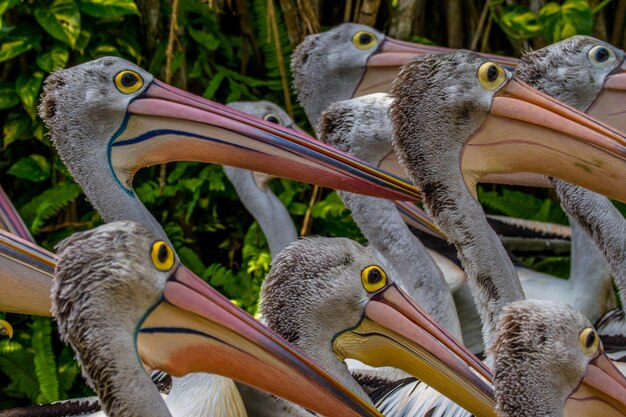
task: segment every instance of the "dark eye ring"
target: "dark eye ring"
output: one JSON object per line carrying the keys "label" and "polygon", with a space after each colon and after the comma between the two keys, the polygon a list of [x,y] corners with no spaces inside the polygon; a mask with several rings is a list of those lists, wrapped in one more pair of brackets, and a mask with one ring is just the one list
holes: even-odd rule
{"label": "dark eye ring", "polygon": [[264,116],[264,120],[265,120],[271,123],[278,124],[282,124],[280,118],[274,114],[271,113]]}
{"label": "dark eye ring", "polygon": [[130,73],[126,73],[122,75],[121,80],[121,84],[125,87],[131,87],[137,83],[138,81],[137,77],[134,74]]}

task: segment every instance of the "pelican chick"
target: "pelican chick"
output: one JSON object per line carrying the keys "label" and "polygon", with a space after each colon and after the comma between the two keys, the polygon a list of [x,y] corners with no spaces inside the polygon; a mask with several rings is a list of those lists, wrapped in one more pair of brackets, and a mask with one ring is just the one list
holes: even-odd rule
{"label": "pelican chick", "polygon": [[[490,397],[489,389],[467,372],[467,364],[456,367],[458,374],[454,377],[442,371],[461,358],[477,372],[489,379],[484,367],[452,337],[438,330],[435,345],[431,345],[435,329],[439,329],[403,291],[398,288],[369,251],[354,241],[343,238],[306,238],[295,242],[278,255],[262,287],[260,309],[266,324],[325,367],[333,375],[361,398],[369,401],[367,394],[353,377],[343,359],[352,358],[374,367],[392,366],[420,378],[469,410],[480,415],[493,415],[489,400],[483,396]],[[447,355],[439,356],[436,346],[451,348],[454,357]],[[442,377],[452,377],[448,382],[443,382]],[[429,358],[426,363],[421,365],[423,358]],[[469,386],[475,387],[464,393]]]}
{"label": "pelican chick", "polygon": [[[53,315],[57,321],[62,340],[72,345],[88,385],[97,393],[104,410],[109,417],[149,415],[154,416],[168,416],[172,415],[149,376],[137,359],[135,339],[136,329],[141,326],[147,311],[151,310],[162,296],[162,289],[171,274],[174,263],[174,255],[165,242],[158,240],[144,227],[132,222],[118,222],[105,225],[93,230],[76,234],[60,243],[58,249],[58,260],[51,294]],[[227,411],[232,415],[246,415],[240,397],[236,389],[231,389],[232,401],[228,402],[233,407]],[[210,415],[224,413],[224,410],[208,410],[194,409],[195,415]],[[210,398],[211,391],[196,394]],[[170,403],[176,398],[173,392],[169,394]],[[223,395],[230,391],[221,389],[216,391]]]}
{"label": "pelican chick", "polygon": [[509,304],[503,310],[496,328],[494,342],[491,349],[495,362],[494,386],[499,417],[561,417],[565,415],[588,416],[616,416],[625,414],[624,400],[626,396],[626,378],[618,371],[605,354],[597,332],[586,318],[576,310],[560,302],[524,300]]}

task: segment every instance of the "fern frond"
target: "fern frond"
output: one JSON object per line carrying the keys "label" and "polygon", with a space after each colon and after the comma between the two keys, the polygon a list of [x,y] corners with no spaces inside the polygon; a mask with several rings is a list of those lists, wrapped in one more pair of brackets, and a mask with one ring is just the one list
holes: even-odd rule
{"label": "fern frond", "polygon": [[48,318],[38,317],[33,319],[31,326],[32,334],[32,346],[35,355],[34,357],[35,371],[41,392],[39,402],[53,402],[59,400],[59,384],[57,374],[56,362],[52,347],[52,331],[51,320]]}
{"label": "fern frond", "polygon": [[[267,0],[253,0],[253,10],[256,21],[257,35],[258,42],[264,59],[264,63],[267,73],[267,78],[275,80],[280,80],[280,74],[277,53],[271,34],[271,28],[269,24],[267,9]],[[286,63],[290,62],[292,50],[283,16],[280,7],[274,7],[283,60]],[[288,78],[291,79],[290,68],[286,65],[286,70],[288,74]],[[276,84],[276,91],[281,89],[280,84]]]}
{"label": "fern frond", "polygon": [[66,206],[78,198],[81,192],[79,186],[74,183],[63,183],[58,186],[45,191],[31,200],[26,204],[20,208],[19,212],[32,233],[35,234],[43,226],[44,222],[57,214]]}
{"label": "fern frond", "polygon": [[36,403],[40,393],[39,385],[32,365],[33,361],[33,354],[25,350],[19,350],[4,355],[0,355],[0,369],[12,382],[2,390],[9,393],[13,396],[18,397],[27,397],[31,402]]}

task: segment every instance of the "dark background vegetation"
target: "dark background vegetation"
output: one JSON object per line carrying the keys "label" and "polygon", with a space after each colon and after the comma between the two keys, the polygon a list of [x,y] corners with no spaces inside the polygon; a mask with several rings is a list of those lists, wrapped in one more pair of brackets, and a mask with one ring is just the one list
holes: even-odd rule
{"label": "dark background vegetation", "polygon": [[[93,227],[101,222],[53,151],[35,111],[43,79],[54,69],[71,66],[105,55],[119,55],[145,68],[162,80],[219,102],[266,99],[281,105],[305,128],[309,128],[290,88],[290,54],[305,36],[348,21],[369,24],[397,38],[517,56],[523,49],[538,48],[576,34],[594,35],[622,48],[626,42],[625,22],[626,0],[567,0],[562,2],[493,0],[342,0],[203,0],[55,0],[0,0],[0,124],[2,128],[1,184],[13,200],[38,243],[49,249],[73,232]],[[269,251],[260,229],[244,209],[219,166],[179,163],[142,170],[134,181],[137,194],[165,227],[184,264],[254,315],[260,285],[270,265]],[[59,342],[52,319],[0,314],[15,326],[15,338],[0,340],[0,409],[91,394],[80,377],[70,349]],[[302,234],[350,237],[363,240],[335,192],[284,180],[273,180],[272,187],[286,205]],[[567,223],[552,191],[482,186],[478,195],[489,212],[538,220]],[[524,258],[528,265],[562,276],[568,275],[568,257]],[[0,297],[11,297],[0,289]]]}

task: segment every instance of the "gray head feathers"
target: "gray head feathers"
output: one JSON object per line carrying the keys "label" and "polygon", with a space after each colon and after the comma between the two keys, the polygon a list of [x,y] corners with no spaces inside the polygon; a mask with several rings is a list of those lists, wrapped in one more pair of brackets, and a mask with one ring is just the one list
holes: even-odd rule
{"label": "gray head feathers", "polygon": [[[287,340],[308,352],[302,344],[313,341],[319,344],[327,343],[326,349],[330,349],[334,335],[357,324],[360,319],[368,296],[361,283],[361,271],[368,266],[377,264],[376,259],[361,245],[349,239],[316,237],[298,240],[290,245],[276,257],[271,270],[262,286],[261,303],[261,311],[268,325]],[[329,339],[321,339],[325,332],[329,335]]]}
{"label": "gray head feathers", "polygon": [[387,94],[378,93],[331,104],[323,113],[317,130],[320,140],[370,163],[378,164],[381,159],[394,150],[391,141],[391,126],[389,118],[389,110],[392,100]]}
{"label": "gray head feathers", "polygon": [[[377,49],[384,39],[383,34],[368,26],[351,23],[345,23],[326,32],[307,36],[303,42],[297,47],[292,56],[291,69],[294,76],[294,88],[300,103],[303,107],[312,125],[317,126],[320,115],[331,103],[348,99],[352,96],[365,70],[367,60]],[[357,48],[353,42],[354,36],[361,31],[367,32],[378,41],[370,47],[365,49]]]}
{"label": "gray head feathers", "polygon": [[[111,416],[129,415],[127,406],[143,408],[147,411],[157,409],[167,414],[151,414],[156,415],[169,415],[164,404],[153,404],[155,398],[162,403],[158,392],[137,360],[134,339],[135,332],[145,314],[160,298],[168,273],[159,271],[152,265],[150,253],[152,244],[156,239],[145,227],[131,222],[118,222],[104,225],[89,231],[78,233],[61,242],[58,248],[58,261],[51,295],[54,315],[57,321],[62,339],[72,346],[88,383],[98,393],[104,409]],[[145,391],[145,397],[129,389],[129,385]],[[133,398],[132,404],[120,399],[125,397]]]}
{"label": "gray head feathers", "polygon": [[[565,40],[548,46],[536,51],[532,51],[524,54],[515,73],[515,77],[559,100],[582,111],[586,110],[593,102],[602,89],[606,78],[624,59],[624,52],[607,43],[588,36],[574,36]],[[595,46],[602,46],[612,51],[617,59],[612,64],[604,66],[593,65],[593,56],[589,57],[589,53]]]}
{"label": "gray head feathers", "polygon": [[241,101],[229,103],[228,106],[236,109],[245,113],[250,114],[262,119],[287,127],[291,128],[294,123],[287,113],[279,106],[271,102],[262,100],[261,101],[249,102]]}
{"label": "gray head feathers", "polygon": [[549,301],[525,300],[511,303],[504,308],[496,329],[495,341],[490,350],[495,357],[495,386],[498,411],[503,417],[534,416],[561,416],[566,398],[580,382],[588,364],[594,358],[585,355],[580,348],[579,335],[586,328],[590,328],[591,324],[582,314],[565,304]]}

